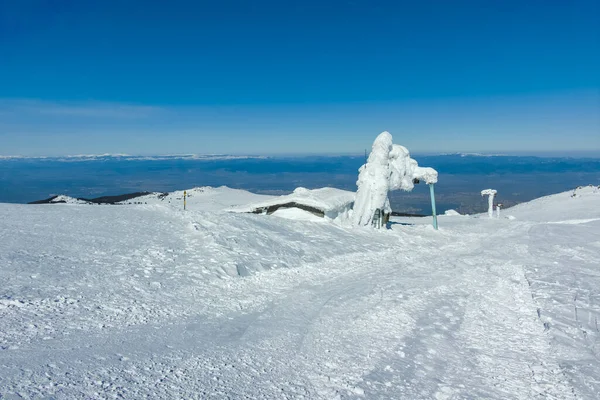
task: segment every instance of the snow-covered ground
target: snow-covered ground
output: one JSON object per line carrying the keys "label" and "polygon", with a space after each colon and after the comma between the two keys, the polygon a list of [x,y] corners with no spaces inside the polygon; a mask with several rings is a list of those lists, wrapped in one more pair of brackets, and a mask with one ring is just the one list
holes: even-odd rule
{"label": "snow-covered ground", "polygon": [[186,190],[180,190],[165,194],[161,193],[153,193],[117,203],[121,205],[133,205],[137,204],[152,205],[160,205],[175,209],[183,209],[184,201],[184,192],[186,192],[186,201],[188,210],[217,211],[222,211],[229,208],[237,206],[243,206],[254,202],[267,201],[275,198],[275,196],[261,195],[238,189],[234,189],[224,186],[215,188],[211,187],[198,187]]}
{"label": "snow-covered ground", "polygon": [[343,227],[329,222],[286,219],[275,216],[227,213],[226,208],[268,199],[240,191],[204,188],[188,198],[188,211],[182,211],[178,193],[171,195],[171,203],[151,194],[142,205],[106,206],[64,204],[52,205],[0,205],[0,398],[161,398],[452,399],[475,398],[504,399],[594,399],[600,397],[600,193],[592,187],[551,196],[502,211],[502,217],[440,215],[440,231],[432,230],[429,218],[397,218],[388,231]]}

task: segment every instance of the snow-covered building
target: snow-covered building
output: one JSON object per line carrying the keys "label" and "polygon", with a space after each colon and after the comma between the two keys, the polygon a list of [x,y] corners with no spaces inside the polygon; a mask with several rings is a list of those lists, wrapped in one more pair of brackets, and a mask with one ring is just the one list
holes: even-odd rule
{"label": "snow-covered building", "polygon": [[310,190],[305,188],[299,187],[290,194],[243,206],[232,208],[229,210],[235,212],[274,215],[283,215],[282,210],[300,210],[313,215],[317,217],[335,219],[347,217],[354,204],[355,194],[356,193],[329,187]]}

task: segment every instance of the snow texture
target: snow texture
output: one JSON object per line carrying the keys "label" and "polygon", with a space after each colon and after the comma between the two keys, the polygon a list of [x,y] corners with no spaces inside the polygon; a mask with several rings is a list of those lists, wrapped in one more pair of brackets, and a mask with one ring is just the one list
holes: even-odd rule
{"label": "snow texture", "polygon": [[416,166],[414,170],[413,175],[414,178],[421,180],[428,184],[433,184],[437,183],[438,179],[438,172],[434,169],[430,167],[420,167]]}
{"label": "snow texture", "polygon": [[[357,185],[358,188],[352,216],[355,225],[364,226],[371,226],[374,216],[376,210],[384,208],[388,199],[387,195],[392,184],[400,186],[402,183],[403,174],[399,170],[394,179],[390,179],[390,154],[393,145],[392,140],[392,136],[387,132],[382,132],[375,140],[372,146],[372,150],[368,158],[367,163],[360,167]],[[401,150],[397,149],[396,156],[401,157]]]}
{"label": "snow texture", "polygon": [[422,180],[429,184],[437,183],[438,173],[432,168],[419,167],[417,161],[411,158],[408,149],[403,146],[394,144],[391,134],[387,131],[381,133],[375,140],[366,164],[359,169],[359,175],[357,183],[358,188],[352,216],[354,224],[360,226],[371,226],[377,209],[390,213],[391,209],[389,205],[388,192],[394,190],[411,191],[414,187],[414,179]]}
{"label": "snow texture", "polygon": [[505,210],[513,219],[444,216],[441,230],[432,230],[429,218],[396,218],[390,230],[352,229],[321,219],[320,223],[222,211],[242,193],[222,188],[193,192],[188,212],[157,198],[153,204],[114,206],[67,205],[61,206],[0,204],[0,398],[63,399],[135,398],[326,399],[599,399],[600,390],[600,276],[597,269],[600,250],[600,195],[595,188],[585,188],[546,197]]}

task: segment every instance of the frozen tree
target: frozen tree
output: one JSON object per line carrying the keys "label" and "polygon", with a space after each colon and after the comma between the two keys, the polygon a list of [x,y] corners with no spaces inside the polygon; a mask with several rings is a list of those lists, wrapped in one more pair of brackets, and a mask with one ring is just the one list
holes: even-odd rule
{"label": "frozen tree", "polygon": [[375,140],[366,164],[359,169],[359,175],[357,183],[358,188],[353,213],[353,223],[360,226],[367,226],[371,225],[376,214],[382,211],[387,214],[392,213],[387,193],[392,190],[412,191],[415,179],[422,180],[428,183],[437,183],[437,171],[431,168],[425,168],[419,167],[417,162],[411,158],[408,149],[400,145],[393,144],[391,134],[383,132]]}
{"label": "frozen tree", "polygon": [[390,175],[389,181],[390,183],[390,190],[396,190],[401,189],[407,191],[413,190],[414,186],[412,172],[417,165],[416,161],[410,158],[409,151],[404,146],[398,145],[393,145],[392,150],[389,155]]}
{"label": "frozen tree", "polygon": [[392,136],[387,132],[382,132],[375,140],[372,146],[372,150],[366,163],[359,170],[359,175],[357,183],[358,188],[352,216],[354,224],[361,226],[371,226],[376,211],[384,209],[389,202],[387,196],[390,186],[390,167],[389,157],[393,147]]}
{"label": "frozen tree", "polygon": [[481,190],[481,195],[483,196],[488,195],[488,214],[491,219],[493,216],[493,208],[494,198],[497,192],[497,190],[491,189]]}

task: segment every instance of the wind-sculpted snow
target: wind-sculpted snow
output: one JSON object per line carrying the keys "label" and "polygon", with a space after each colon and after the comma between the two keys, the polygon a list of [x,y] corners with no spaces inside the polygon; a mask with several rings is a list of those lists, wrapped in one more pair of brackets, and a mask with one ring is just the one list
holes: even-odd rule
{"label": "wind-sculpted snow", "polygon": [[430,167],[420,167],[416,166],[413,171],[413,178],[423,181],[427,184],[432,184],[437,183],[438,179],[438,172],[434,169]]}
{"label": "wind-sculpted snow", "polygon": [[432,168],[419,167],[417,161],[411,158],[408,149],[400,145],[393,144],[391,134],[385,131],[376,138],[372,146],[372,150],[365,164],[359,170],[359,176],[356,184],[358,188],[352,216],[353,224],[360,226],[371,226],[376,210],[381,210],[388,214],[392,212],[388,196],[389,191],[399,190],[410,191],[414,188],[414,180],[422,180],[429,184],[437,183],[438,173]]}
{"label": "wind-sculpted snow", "polygon": [[376,139],[373,144],[371,152],[366,163],[359,170],[359,175],[357,183],[358,188],[354,205],[352,218],[355,225],[362,226],[370,226],[373,219],[376,209],[384,209],[389,203],[387,199],[391,184],[401,185],[403,181],[403,171],[399,170],[394,180],[391,179],[390,164],[390,153],[393,147],[392,136],[387,132],[383,132]]}
{"label": "wind-sculpted snow", "polygon": [[205,197],[211,211],[201,211],[200,193],[187,213],[157,199],[157,204],[114,206],[69,205],[31,206],[0,204],[0,398],[44,398],[67,399],[109,398],[406,399],[595,399],[600,391],[600,364],[598,358],[600,298],[597,260],[600,249],[600,194],[584,187],[572,198],[572,191],[506,210],[515,219],[474,216],[439,216],[440,231],[432,230],[429,219],[409,218],[395,220],[391,230],[382,231],[346,228],[331,223],[286,220],[272,216],[220,212],[230,201],[215,194]]}

